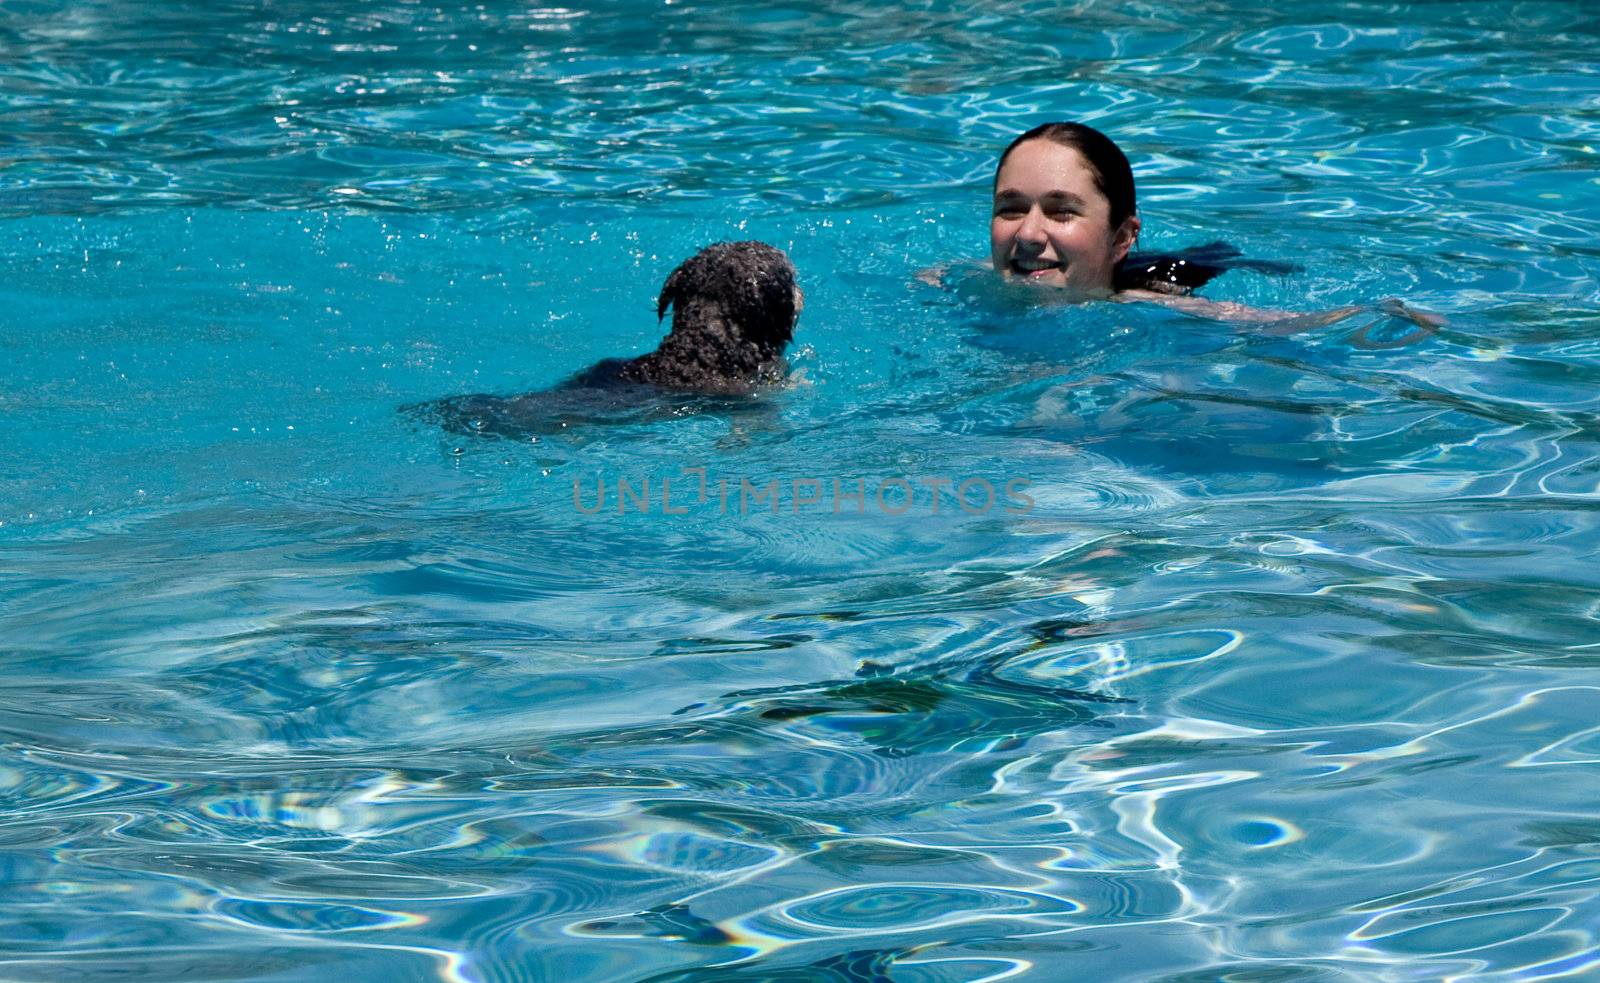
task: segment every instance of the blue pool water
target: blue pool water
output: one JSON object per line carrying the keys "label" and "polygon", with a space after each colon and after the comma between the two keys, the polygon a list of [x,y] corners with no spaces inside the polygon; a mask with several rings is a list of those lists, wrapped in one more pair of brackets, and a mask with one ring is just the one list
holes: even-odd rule
{"label": "blue pool water", "polygon": [[[633,2],[555,9],[517,3],[0,0],[0,447],[0,977],[10,980],[884,981],[1600,979],[1600,341],[1600,16],[1591,0],[1238,4],[1224,0]],[[1399,295],[1451,321],[1422,344],[1375,351],[1350,343],[1351,323],[1282,338],[1136,306],[1052,307],[916,283],[917,269],[984,253],[989,167],[1011,134],[1052,117],[1093,121],[1130,151],[1152,248],[1223,239],[1302,273],[1227,273],[1208,296],[1302,311]],[[399,407],[456,393],[525,391],[654,343],[657,286],[678,259],[720,238],[761,238],[791,251],[807,291],[790,390],[735,410],[690,405],[523,440],[463,439]],[[988,510],[929,495],[929,478],[1002,492]],[[653,485],[648,510],[616,508],[619,482]],[[911,502],[870,496],[898,478],[917,489]],[[777,480],[779,510],[741,499]],[[1013,479],[1033,507],[1005,509]]]}

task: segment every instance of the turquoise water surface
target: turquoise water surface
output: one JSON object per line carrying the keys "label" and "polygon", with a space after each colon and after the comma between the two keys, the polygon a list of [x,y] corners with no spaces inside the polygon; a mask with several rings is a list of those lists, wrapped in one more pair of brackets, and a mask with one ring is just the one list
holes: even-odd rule
{"label": "turquoise water surface", "polygon": [[[0,447],[0,977],[6,980],[1051,981],[1600,980],[1600,11],[1591,0],[1235,3],[1224,0],[617,2],[570,8],[396,0],[331,6],[291,0],[0,0]],[[1221,238],[1300,273],[1228,272],[1205,295],[1299,312],[1399,296],[1450,319],[1437,336],[1393,349],[1357,344],[1405,332],[1379,315],[1283,337],[1140,305],[1061,306],[995,292],[979,273],[935,290],[916,271],[986,252],[987,186],[995,154],[1016,131],[1057,117],[1092,121],[1127,148],[1140,183],[1146,245],[1164,250]],[[759,237],[791,252],[806,291],[789,389],[734,407],[678,400],[518,440],[457,436],[400,407],[458,393],[520,393],[654,343],[660,281],[701,244]]]}

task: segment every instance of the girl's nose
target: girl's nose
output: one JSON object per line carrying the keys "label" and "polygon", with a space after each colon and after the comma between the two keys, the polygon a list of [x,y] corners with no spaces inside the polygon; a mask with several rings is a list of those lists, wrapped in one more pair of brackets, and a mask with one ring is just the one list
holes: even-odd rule
{"label": "girl's nose", "polygon": [[1018,228],[1017,238],[1032,243],[1042,243],[1046,241],[1044,217],[1041,209],[1035,206],[1027,212]]}

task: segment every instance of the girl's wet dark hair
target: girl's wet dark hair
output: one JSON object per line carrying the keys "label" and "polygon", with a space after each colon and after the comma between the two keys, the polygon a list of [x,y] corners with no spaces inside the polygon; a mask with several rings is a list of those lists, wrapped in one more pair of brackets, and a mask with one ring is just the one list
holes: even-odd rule
{"label": "girl's wet dark hair", "polygon": [[1129,162],[1122,150],[1105,134],[1087,125],[1071,122],[1051,122],[1034,127],[1014,139],[1001,154],[995,169],[996,191],[999,173],[1009,155],[1020,145],[1034,139],[1044,139],[1077,150],[1089,165],[1096,187],[1107,199],[1110,206],[1109,222],[1112,229],[1117,229],[1128,218],[1136,214],[1135,182]]}
{"label": "girl's wet dark hair", "polygon": [[[1169,254],[1129,254],[1114,269],[1112,286],[1115,291],[1138,289],[1169,293],[1188,293],[1230,268],[1248,268],[1275,273],[1288,273],[1298,269],[1290,264],[1242,259],[1239,250],[1224,242],[1214,242]],[[1044,139],[1077,150],[1088,165],[1096,187],[1109,201],[1109,225],[1114,231],[1137,212],[1135,180],[1128,159],[1114,141],[1095,128],[1076,122],[1052,122],[1038,125],[1016,137],[1001,154],[995,170],[996,191],[1001,166],[1018,146],[1035,139]]]}

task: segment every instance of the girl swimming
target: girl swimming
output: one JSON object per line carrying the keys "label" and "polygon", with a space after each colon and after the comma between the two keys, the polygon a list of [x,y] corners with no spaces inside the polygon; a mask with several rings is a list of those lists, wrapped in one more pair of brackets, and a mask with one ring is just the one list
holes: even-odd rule
{"label": "girl swimming", "polygon": [[[1225,243],[1213,243],[1175,255],[1141,256],[1131,252],[1140,234],[1133,173],[1125,155],[1110,138],[1092,127],[1072,122],[1053,122],[1032,128],[1012,141],[1001,154],[995,173],[990,231],[991,264],[1005,280],[1066,290],[1074,299],[1155,302],[1201,317],[1272,324],[1271,330],[1284,333],[1332,323],[1369,309],[1361,304],[1308,314],[1254,308],[1191,296],[1191,292],[1228,268],[1252,268],[1273,272],[1292,272],[1289,265],[1244,259]],[[1370,342],[1365,329],[1355,341],[1365,347],[1388,347],[1413,341],[1443,325],[1443,319],[1391,299],[1380,303],[1382,313],[1412,321],[1418,329],[1393,342]]]}

